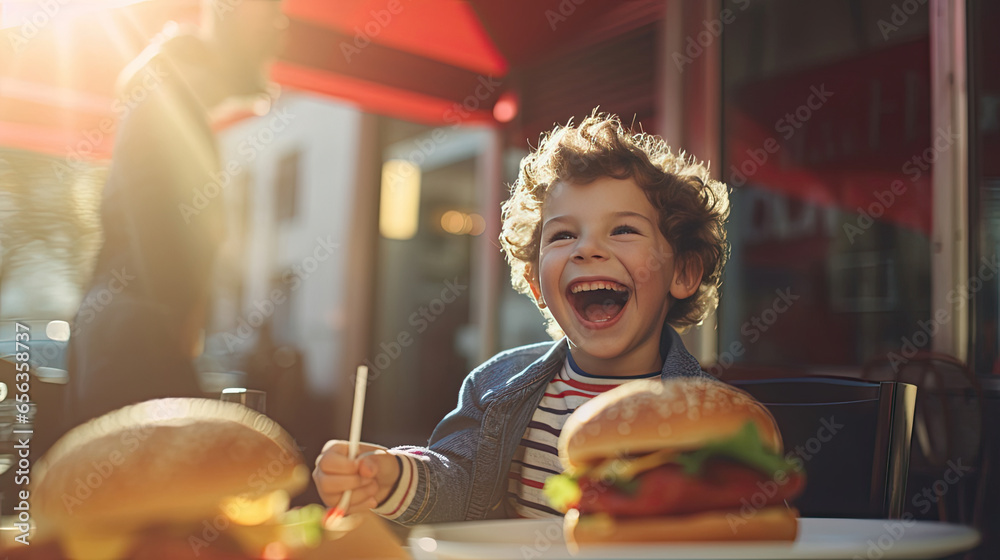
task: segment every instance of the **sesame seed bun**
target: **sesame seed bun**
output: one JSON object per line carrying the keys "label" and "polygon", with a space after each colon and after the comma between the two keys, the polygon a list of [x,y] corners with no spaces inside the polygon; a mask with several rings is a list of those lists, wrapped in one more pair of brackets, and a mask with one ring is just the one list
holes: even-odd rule
{"label": "sesame seed bun", "polygon": [[679,377],[663,380],[638,380],[629,382],[595,397],[576,410],[563,427],[558,443],[558,452],[564,468],[577,467],[619,455],[629,456],[664,450],[688,451],[702,447],[708,441],[723,439],[739,432],[748,420],[754,423],[766,448],[779,454],[783,451],[781,435],[773,417],[763,405],[739,389],[718,381],[702,378]]}
{"label": "sesame seed bun", "polygon": [[242,496],[256,499],[282,490],[290,495],[300,492],[310,479],[301,455],[291,436],[271,419],[239,404],[205,399],[173,398],[143,402],[114,411],[71,430],[36,465],[32,478],[32,510],[42,534],[79,534],[86,531],[125,533],[152,525],[197,521],[220,513],[220,504],[229,497]]}

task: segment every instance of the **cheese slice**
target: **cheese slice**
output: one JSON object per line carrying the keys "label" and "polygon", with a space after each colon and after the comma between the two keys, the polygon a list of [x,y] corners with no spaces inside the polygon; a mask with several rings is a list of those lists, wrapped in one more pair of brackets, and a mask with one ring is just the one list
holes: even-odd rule
{"label": "cheese slice", "polygon": [[585,477],[595,480],[631,480],[643,472],[648,471],[671,462],[682,452],[664,449],[645,455],[627,458],[623,457],[610,458],[593,466],[573,473],[576,478]]}

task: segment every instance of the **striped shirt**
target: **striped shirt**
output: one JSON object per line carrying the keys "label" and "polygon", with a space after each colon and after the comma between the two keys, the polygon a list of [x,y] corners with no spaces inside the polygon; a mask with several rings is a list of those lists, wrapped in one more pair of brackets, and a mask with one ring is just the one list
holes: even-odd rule
{"label": "striped shirt", "polygon": [[371,511],[387,519],[395,519],[404,513],[413,500],[416,494],[417,469],[423,468],[414,457],[407,455],[403,449],[394,449],[390,451],[400,460],[400,475],[396,485],[384,502]]}
{"label": "striped shirt", "polygon": [[[509,517],[546,517],[563,515],[550,506],[542,490],[546,479],[553,474],[560,474],[562,470],[557,451],[556,444],[563,425],[571,413],[593,397],[633,379],[659,377],[660,372],[628,377],[611,377],[593,376],[582,371],[569,354],[563,368],[549,384],[521,440],[508,473],[507,512]],[[397,484],[385,501],[372,511],[388,519],[395,519],[408,509],[416,494],[417,469],[425,468],[415,457],[406,454],[416,452],[416,448],[398,448],[390,451],[401,459],[401,473]]]}
{"label": "striped shirt", "polygon": [[641,378],[658,377],[660,372],[628,377],[605,377],[589,375],[580,369],[569,355],[563,367],[549,384],[522,438],[511,465],[508,475],[507,510],[509,517],[533,518],[559,516],[563,514],[551,507],[543,492],[544,483],[549,476],[562,473],[562,469],[556,446],[562,427],[567,419],[577,408],[597,395],[614,388],[629,380]]}

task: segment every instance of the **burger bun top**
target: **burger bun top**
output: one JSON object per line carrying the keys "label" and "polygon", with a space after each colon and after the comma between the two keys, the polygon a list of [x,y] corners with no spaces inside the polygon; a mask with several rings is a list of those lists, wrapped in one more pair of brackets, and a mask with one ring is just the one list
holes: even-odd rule
{"label": "burger bun top", "polygon": [[124,533],[152,525],[195,521],[219,514],[222,501],[239,495],[251,501],[281,491],[293,496],[308,484],[308,470],[291,436],[270,418],[239,404],[206,399],[170,398],[147,401],[117,410],[70,430],[37,464],[31,480],[32,509],[41,531],[58,533],[87,531]]}
{"label": "burger bun top", "polygon": [[558,441],[558,452],[564,468],[577,467],[616,456],[634,456],[661,450],[689,451],[702,447],[705,443],[733,436],[749,421],[755,424],[766,449],[780,454],[782,450],[781,436],[773,417],[763,405],[741,390],[710,378],[677,377],[666,379],[634,380],[599,395],[578,408],[566,421]]}

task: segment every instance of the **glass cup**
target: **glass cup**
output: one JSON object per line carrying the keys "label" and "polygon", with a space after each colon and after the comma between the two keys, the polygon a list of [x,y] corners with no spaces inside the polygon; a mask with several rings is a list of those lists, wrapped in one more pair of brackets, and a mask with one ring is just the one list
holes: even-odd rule
{"label": "glass cup", "polygon": [[222,390],[220,398],[223,401],[238,403],[253,409],[262,414],[266,414],[266,392],[262,391],[243,388],[226,388]]}

